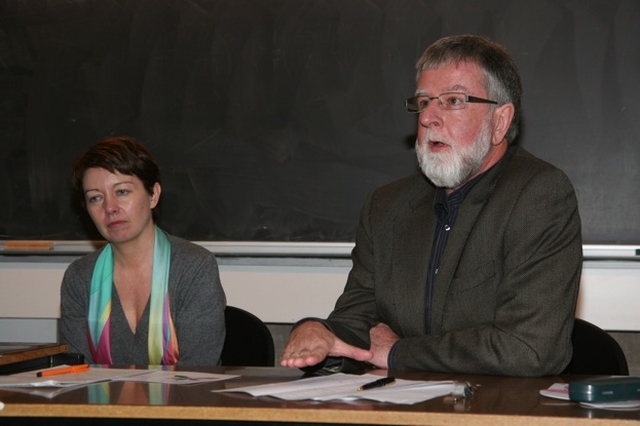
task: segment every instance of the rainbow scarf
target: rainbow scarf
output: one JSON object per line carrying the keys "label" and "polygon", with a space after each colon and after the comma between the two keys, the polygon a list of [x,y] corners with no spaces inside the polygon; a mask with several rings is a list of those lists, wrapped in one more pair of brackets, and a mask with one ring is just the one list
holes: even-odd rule
{"label": "rainbow scarf", "polygon": [[[171,252],[171,245],[165,233],[156,226],[150,304],[148,347],[150,365],[172,365],[177,362],[179,353],[176,332],[170,313],[168,287]],[[110,330],[111,303],[113,283],[113,255],[111,244],[107,244],[98,258],[92,275],[88,316],[88,337],[90,348],[94,363],[111,365]]]}

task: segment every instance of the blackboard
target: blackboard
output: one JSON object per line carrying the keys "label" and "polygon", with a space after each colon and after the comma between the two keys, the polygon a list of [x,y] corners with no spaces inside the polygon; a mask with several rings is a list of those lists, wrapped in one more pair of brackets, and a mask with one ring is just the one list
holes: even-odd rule
{"label": "blackboard", "polygon": [[633,0],[549,1],[467,0],[58,0],[38,1],[0,0],[0,239],[84,240],[99,237],[73,202],[69,181],[70,165],[75,156],[104,135],[131,134],[145,143],[156,157],[163,174],[161,225],[172,234],[199,241],[352,241],[362,202],[371,189],[417,170],[413,146],[416,121],[403,110],[403,101],[414,91],[414,63],[424,48],[441,36],[460,33],[484,34],[506,45],[519,63],[525,87],[524,130],[517,143],[564,170],[578,189],[585,244],[640,244],[640,142],[640,2]]}

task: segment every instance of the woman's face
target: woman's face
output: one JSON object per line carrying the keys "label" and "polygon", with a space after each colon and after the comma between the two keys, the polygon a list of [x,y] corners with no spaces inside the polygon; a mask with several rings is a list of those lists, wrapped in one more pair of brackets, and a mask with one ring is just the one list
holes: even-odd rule
{"label": "woman's face", "polygon": [[134,240],[145,232],[153,229],[152,209],[157,205],[161,190],[160,184],[156,182],[153,188],[153,194],[149,194],[140,179],[134,175],[125,175],[118,172],[112,173],[102,168],[90,168],[85,173],[83,179],[83,186],[84,198],[87,210],[92,220],[103,237],[113,243],[122,243]]}

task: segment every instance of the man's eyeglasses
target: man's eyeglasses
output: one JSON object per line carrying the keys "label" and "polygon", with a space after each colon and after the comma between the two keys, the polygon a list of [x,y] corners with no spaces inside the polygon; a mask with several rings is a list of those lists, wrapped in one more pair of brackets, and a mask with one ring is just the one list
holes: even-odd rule
{"label": "man's eyeglasses", "polygon": [[467,108],[466,107],[468,103],[477,103],[498,104],[498,102],[473,96],[460,92],[447,92],[439,95],[431,97],[424,95],[420,95],[409,98],[405,102],[405,106],[408,112],[413,113],[420,113],[426,109],[432,100],[437,100],[439,108],[446,110],[455,110]]}

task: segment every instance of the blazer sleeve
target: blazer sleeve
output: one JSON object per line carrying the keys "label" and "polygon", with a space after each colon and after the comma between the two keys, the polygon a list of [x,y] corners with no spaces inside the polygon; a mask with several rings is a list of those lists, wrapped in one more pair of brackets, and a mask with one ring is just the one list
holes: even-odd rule
{"label": "blazer sleeve", "polygon": [[352,259],[353,265],[343,292],[337,301],[334,309],[327,319],[326,324],[338,337],[347,343],[357,347],[368,349],[370,345],[369,332],[370,328],[379,322],[380,318],[378,314],[375,292],[375,277],[376,269],[375,264],[374,241],[372,234],[370,213],[372,209],[374,194],[370,194],[367,199],[362,210],[356,236],[356,244],[352,252]]}

